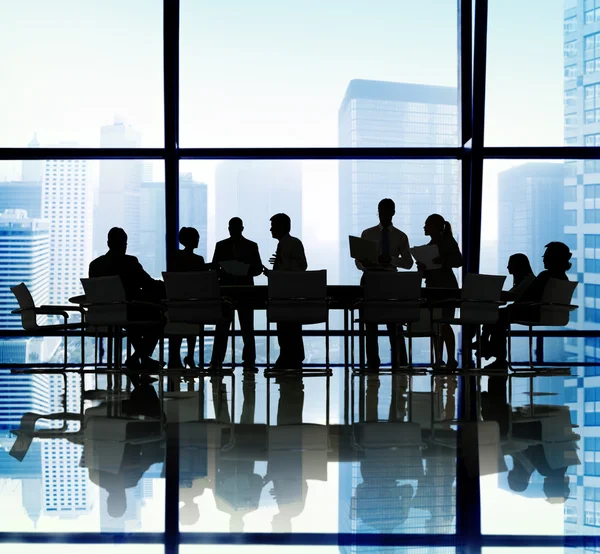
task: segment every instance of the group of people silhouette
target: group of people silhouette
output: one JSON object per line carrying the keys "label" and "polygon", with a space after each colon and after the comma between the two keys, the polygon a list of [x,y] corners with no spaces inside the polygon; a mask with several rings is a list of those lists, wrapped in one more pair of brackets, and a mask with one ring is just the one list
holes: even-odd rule
{"label": "group of people silhouette", "polygon": [[[169,270],[174,272],[217,271],[221,285],[253,285],[256,276],[274,271],[305,271],[308,265],[302,241],[291,235],[291,220],[287,214],[279,213],[271,217],[271,234],[278,242],[276,252],[269,260],[271,268],[263,266],[257,244],[243,236],[243,221],[237,216],[228,221],[229,238],[217,242],[212,260],[209,264],[203,257],[194,253],[199,243],[199,233],[195,228],[183,227],[179,233],[179,241],[184,248],[175,252],[168,261]],[[482,357],[495,359],[488,368],[506,368],[506,342],[509,323],[515,319],[539,319],[539,309],[530,305],[539,301],[550,278],[566,280],[572,254],[563,242],[547,243],[543,259],[545,270],[535,277],[526,254],[516,253],[509,259],[508,270],[514,279],[510,294],[513,304],[500,310],[501,316],[496,324],[484,326],[481,343]],[[90,263],[89,277],[120,276],[128,300],[159,302],[166,297],[164,283],[151,277],[134,256],[127,255],[127,234],[122,228],[112,228],[108,234],[108,252]],[[361,238],[377,243],[378,260],[355,259],[357,269],[364,272],[410,270],[414,264],[408,236],[393,224],[395,202],[386,197],[378,203],[379,224],[362,231]],[[438,255],[431,261],[437,268],[431,269],[417,261],[417,269],[425,280],[425,286],[452,291],[460,288],[453,269],[461,268],[463,261],[459,246],[454,238],[451,224],[438,214],[431,214],[424,223],[424,235],[429,237],[429,244],[437,247]],[[140,303],[130,309],[129,318],[152,323],[144,326],[132,326],[128,332],[134,352],[124,363],[129,370],[158,370],[163,364],[151,358],[165,324],[163,314]],[[276,325],[280,353],[274,369],[301,369],[305,357],[301,324],[288,322]],[[254,368],[256,361],[253,308],[241,304],[236,306],[243,340],[243,368]],[[454,331],[450,325],[443,323],[439,329],[435,366],[450,370],[458,368]],[[224,307],[225,322],[217,325],[210,369],[221,371],[227,348],[227,335],[234,316],[232,308]],[[181,361],[182,336],[169,339],[169,368],[196,368],[194,359],[195,337],[187,337],[187,355]],[[392,369],[407,366],[407,354],[402,325],[388,324]],[[377,324],[369,322],[366,326],[366,346],[367,368],[372,371],[380,370]],[[223,262],[242,262],[248,269],[245,275],[235,275],[224,270]],[[455,307],[445,307],[442,319],[452,319]],[[446,363],[441,359],[444,346],[447,354]]]}

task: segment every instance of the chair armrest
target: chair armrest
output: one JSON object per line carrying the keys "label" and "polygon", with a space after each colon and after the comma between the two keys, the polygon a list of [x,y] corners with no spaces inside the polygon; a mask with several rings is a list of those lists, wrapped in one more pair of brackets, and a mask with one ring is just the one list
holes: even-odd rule
{"label": "chair armrest", "polygon": [[463,303],[471,303],[486,304],[502,306],[508,302],[501,300],[494,301],[492,300],[488,300],[466,299],[447,299],[445,300],[435,301],[430,304],[436,307],[446,305],[459,305]]}
{"label": "chair armrest", "polygon": [[85,312],[81,306],[56,305],[43,305],[39,307],[45,309],[59,309],[65,311],[72,311],[81,313]]}
{"label": "chair armrest", "polygon": [[66,311],[63,310],[58,307],[54,307],[50,306],[46,307],[42,306],[43,307],[37,307],[27,308],[14,310],[10,313],[14,314],[18,314],[26,312],[34,312],[35,315],[59,315],[67,319],[69,316]]}

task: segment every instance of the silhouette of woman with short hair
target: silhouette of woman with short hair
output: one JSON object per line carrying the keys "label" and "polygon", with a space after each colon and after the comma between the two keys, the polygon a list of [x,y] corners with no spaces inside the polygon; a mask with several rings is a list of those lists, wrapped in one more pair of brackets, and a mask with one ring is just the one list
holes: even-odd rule
{"label": "silhouette of woman with short hair", "polygon": [[[452,268],[461,268],[463,261],[459,247],[453,236],[451,224],[438,214],[432,214],[426,219],[424,227],[424,234],[430,237],[429,245],[436,245],[438,249],[438,256],[432,260],[434,264],[440,264],[441,268],[428,270],[421,263],[417,264],[425,279],[426,287],[453,289],[458,289],[458,283]],[[441,333],[441,339],[436,352],[436,361],[439,366],[442,362],[442,350],[445,343],[448,358],[446,369],[456,369],[458,365],[455,354],[455,335],[450,325],[444,323],[440,325]],[[451,307],[442,309],[442,315],[445,320],[454,317],[455,308]]]}
{"label": "silhouette of woman with short hair", "polygon": [[[194,227],[182,227],[179,233],[178,238],[180,243],[184,248],[173,253],[168,266],[170,272],[189,272],[206,271],[208,268],[203,257],[194,253],[194,250],[198,247],[200,238],[199,232]],[[186,337],[187,341],[187,354],[182,365],[180,351],[183,336],[174,336],[169,338],[169,368],[182,368],[185,366],[191,368],[195,368],[194,353],[196,342],[196,335],[191,335]]]}

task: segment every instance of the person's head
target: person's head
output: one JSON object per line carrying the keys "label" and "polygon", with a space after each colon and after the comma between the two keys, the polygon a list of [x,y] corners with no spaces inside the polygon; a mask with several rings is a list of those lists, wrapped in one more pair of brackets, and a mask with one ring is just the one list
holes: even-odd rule
{"label": "person's head", "polygon": [[283,237],[290,233],[291,229],[291,219],[287,214],[283,213],[278,213],[271,217],[271,233],[273,237],[278,240]]}
{"label": "person's head", "polygon": [[515,492],[524,492],[528,488],[531,474],[525,467],[515,460],[513,469],[508,472],[508,484],[510,489]]}
{"label": "person's head", "polygon": [[122,228],[114,227],[108,232],[108,236],[107,243],[108,247],[111,252],[119,254],[125,254],[127,249],[127,240],[128,238],[126,232]]}
{"label": "person's head", "polygon": [[569,478],[562,474],[548,476],[544,480],[543,489],[547,500],[552,503],[564,503],[568,498],[570,494]]}
{"label": "person's head", "polygon": [[451,224],[444,219],[444,217],[439,214],[432,214],[425,220],[424,231],[425,236],[437,236],[441,235],[446,236],[452,236],[452,229]]}
{"label": "person's head", "polygon": [[182,525],[189,526],[196,524],[199,520],[200,515],[198,506],[195,502],[191,501],[183,504],[179,511],[179,519]]}
{"label": "person's head", "polygon": [[107,511],[109,516],[116,519],[122,517],[125,513],[127,506],[127,500],[126,496],[125,489],[114,489],[116,490],[109,491],[107,499]]}
{"label": "person's head", "polygon": [[380,224],[385,227],[391,225],[393,217],[395,214],[395,204],[393,200],[389,198],[384,198],[379,202],[378,207],[378,212]]}
{"label": "person's head", "polygon": [[198,232],[195,228],[191,227],[182,227],[179,233],[179,241],[182,246],[186,249],[190,249],[192,250],[198,247],[200,237]]}
{"label": "person's head", "polygon": [[242,235],[244,229],[243,222],[240,217],[235,217],[230,219],[228,227],[229,233],[232,238],[240,238]]}
{"label": "person's head", "polygon": [[532,269],[528,258],[525,254],[521,253],[517,253],[510,256],[508,261],[507,268],[508,272],[516,278],[521,278],[534,273]]}
{"label": "person's head", "polygon": [[545,246],[546,250],[543,256],[543,260],[544,268],[551,271],[567,272],[572,266],[569,260],[571,259],[572,255],[567,245],[561,242],[555,241],[549,243]]}

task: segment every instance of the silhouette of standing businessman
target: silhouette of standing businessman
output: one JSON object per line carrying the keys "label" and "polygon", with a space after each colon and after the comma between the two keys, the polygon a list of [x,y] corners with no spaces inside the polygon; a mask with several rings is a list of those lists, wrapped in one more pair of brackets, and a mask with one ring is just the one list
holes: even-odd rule
{"label": "silhouette of standing businessman", "polygon": [[[220,262],[235,261],[248,264],[248,273],[244,275],[233,275],[220,268],[219,273],[220,284],[225,286],[231,285],[254,286],[254,277],[262,273],[263,267],[259,252],[258,245],[244,237],[242,233],[244,229],[243,222],[239,217],[234,217],[229,222],[229,238],[217,242],[212,262],[214,267],[218,266]],[[244,369],[251,369],[255,367],[256,354],[254,332],[254,312],[251,306],[238,304],[237,309],[243,340],[243,349],[242,356]],[[217,325],[211,367],[221,368],[226,352],[227,344],[227,333],[232,320]]]}
{"label": "silhouette of standing businessman", "polygon": [[[275,255],[269,260],[273,265],[273,270],[263,269],[267,277],[270,271],[306,271],[308,266],[302,242],[297,238],[290,235],[291,227],[291,220],[287,214],[277,213],[271,219],[271,231],[273,238],[279,241]],[[302,324],[293,322],[278,322],[277,331],[280,354],[275,364],[275,369],[301,369],[305,356],[302,334]]]}
{"label": "silhouette of standing businessman", "polygon": [[[356,265],[360,271],[397,271],[398,268],[409,269],[413,266],[413,260],[410,251],[409,240],[405,233],[393,226],[392,221],[395,211],[395,203],[391,198],[381,199],[378,206],[380,224],[362,231],[361,238],[379,243],[379,255],[377,264],[357,260]],[[392,358],[392,368],[407,364],[406,347],[403,336],[398,332],[402,329],[396,324],[387,324],[391,348]],[[379,326],[375,323],[367,323],[366,328],[366,345],[367,365],[370,370],[379,370],[380,362],[377,330]],[[365,280],[361,279],[361,286]]]}

